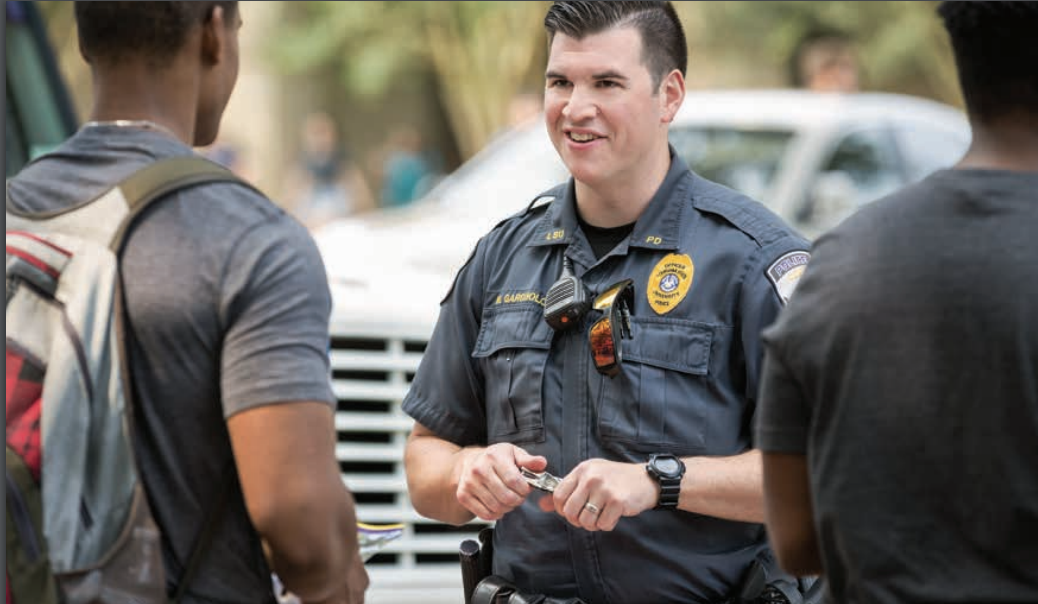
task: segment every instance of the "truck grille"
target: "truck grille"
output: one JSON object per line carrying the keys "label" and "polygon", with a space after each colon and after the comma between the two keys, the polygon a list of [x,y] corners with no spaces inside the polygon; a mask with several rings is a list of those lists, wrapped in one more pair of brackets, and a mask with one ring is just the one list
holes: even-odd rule
{"label": "truck grille", "polygon": [[441,602],[454,604],[462,600],[458,546],[463,539],[472,538],[487,523],[473,522],[459,528],[421,517],[414,511],[408,496],[403,460],[404,448],[413,420],[402,411],[401,403],[413,379],[428,339],[421,328],[409,331],[396,326],[388,338],[386,326],[358,326],[350,328],[333,327],[331,346],[333,390],[338,401],[335,423],[338,437],[336,453],[343,479],[356,498],[358,521],[374,524],[404,523],[403,537],[390,543],[367,563],[371,584],[366,600],[368,604],[420,602],[426,604]]}

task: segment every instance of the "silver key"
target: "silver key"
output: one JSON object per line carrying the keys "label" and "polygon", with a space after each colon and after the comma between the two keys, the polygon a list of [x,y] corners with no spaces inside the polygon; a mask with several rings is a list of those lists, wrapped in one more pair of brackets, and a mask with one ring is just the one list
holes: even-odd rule
{"label": "silver key", "polygon": [[520,468],[522,474],[527,483],[536,488],[550,493],[554,491],[561,481],[561,479],[546,472],[537,473],[524,468]]}

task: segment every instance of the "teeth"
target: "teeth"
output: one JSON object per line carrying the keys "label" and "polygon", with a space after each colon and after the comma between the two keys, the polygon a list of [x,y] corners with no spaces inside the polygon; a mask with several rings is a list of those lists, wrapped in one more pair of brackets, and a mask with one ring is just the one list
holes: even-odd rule
{"label": "teeth", "polygon": [[570,138],[575,141],[580,142],[587,142],[592,140],[596,138],[594,135],[590,134],[570,133]]}

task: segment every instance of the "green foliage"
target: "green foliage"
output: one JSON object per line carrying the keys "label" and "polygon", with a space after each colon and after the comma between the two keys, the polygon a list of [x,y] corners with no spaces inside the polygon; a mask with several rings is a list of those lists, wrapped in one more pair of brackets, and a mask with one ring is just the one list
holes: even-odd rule
{"label": "green foliage", "polygon": [[350,94],[373,99],[385,94],[396,78],[433,70],[440,85],[438,89],[462,155],[469,156],[503,125],[509,98],[525,84],[534,65],[541,62],[543,42],[540,23],[545,11],[544,2],[372,2],[316,2],[288,3],[279,44],[272,47],[272,58],[285,72],[294,74],[339,73],[341,87]]}

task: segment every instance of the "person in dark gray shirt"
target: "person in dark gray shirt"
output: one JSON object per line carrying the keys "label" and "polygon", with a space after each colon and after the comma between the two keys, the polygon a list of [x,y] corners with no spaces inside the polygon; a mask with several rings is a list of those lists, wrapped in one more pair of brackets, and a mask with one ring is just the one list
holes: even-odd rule
{"label": "person in dark gray shirt", "polygon": [[[359,604],[369,581],[359,556],[354,503],[338,472],[327,349],[330,296],[321,257],[305,228],[263,196],[241,185],[221,183],[192,187],[166,197],[147,210],[129,235],[122,256],[129,363],[137,400],[135,444],[142,477],[156,521],[161,529],[169,593],[174,593],[206,517],[222,490],[232,490],[210,547],[182,602],[193,604],[274,604],[271,570],[305,603]],[[237,76],[239,16],[237,2],[76,2],[76,16],[83,55],[93,69],[96,99],[90,122],[55,151],[36,159],[8,183],[9,203],[22,212],[39,213],[59,210],[90,201],[138,169],[163,158],[189,155],[213,140]],[[227,481],[227,466],[236,467],[236,480]]]}
{"label": "person in dark gray shirt", "polygon": [[943,602],[1038,602],[1038,295],[1038,44],[1038,2],[961,2],[943,2],[938,9],[951,39],[973,133],[972,147],[958,164],[865,208],[816,242],[812,260],[794,296],[765,336],[766,353],[756,440],[763,452],[767,526],[781,564],[790,572],[826,574],[830,601],[862,603]]}

